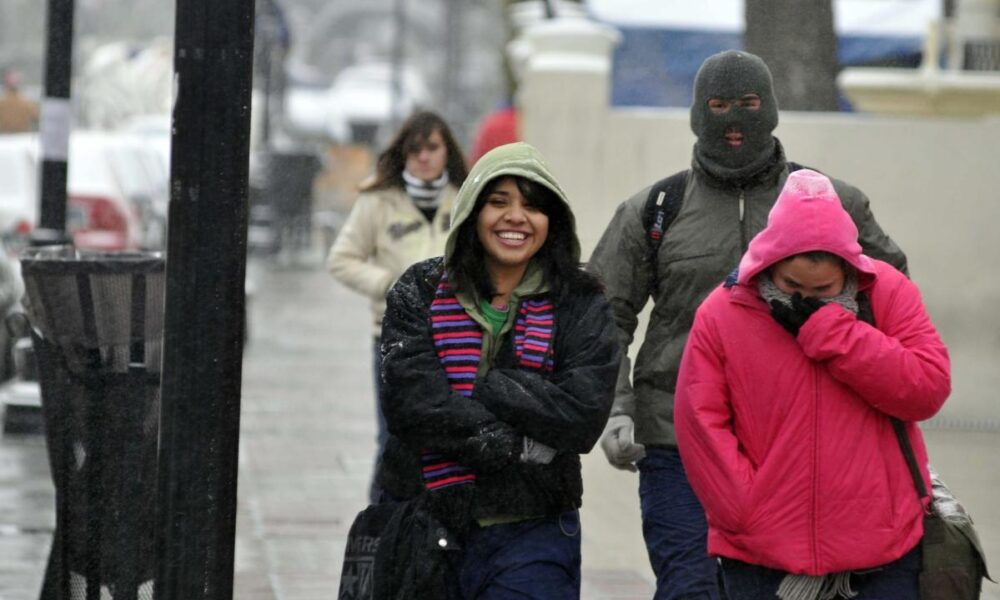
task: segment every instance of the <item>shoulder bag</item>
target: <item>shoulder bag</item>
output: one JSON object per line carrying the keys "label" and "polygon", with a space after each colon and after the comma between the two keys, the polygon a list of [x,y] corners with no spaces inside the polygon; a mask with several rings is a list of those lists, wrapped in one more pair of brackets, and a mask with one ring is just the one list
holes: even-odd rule
{"label": "shoulder bag", "polygon": [[[932,471],[933,496],[923,519],[924,531],[921,543],[922,565],[919,581],[921,600],[979,600],[983,577],[990,579],[982,547],[971,518],[951,492]],[[920,473],[910,441],[902,422],[895,418],[890,418],[921,502],[928,494],[924,481]]]}

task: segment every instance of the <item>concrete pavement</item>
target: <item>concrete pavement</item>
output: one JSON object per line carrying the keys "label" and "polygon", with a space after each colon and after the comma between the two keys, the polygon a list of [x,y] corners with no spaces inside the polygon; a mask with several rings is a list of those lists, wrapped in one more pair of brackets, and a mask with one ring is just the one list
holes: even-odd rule
{"label": "concrete pavement", "polygon": [[[256,263],[251,265],[258,293],[251,308],[251,341],[245,354],[236,557],[236,599],[245,600],[327,600],[336,591],[346,533],[356,512],[364,506],[374,449],[374,405],[370,372],[371,334],[366,302],[330,280],[315,259],[280,269]],[[584,600],[651,598],[654,582],[642,543],[638,511],[637,476],[609,468],[598,450],[584,458],[585,489],[583,515]],[[39,437],[0,437],[0,600],[37,599],[53,524],[53,497],[43,443]],[[963,431],[929,428],[926,434],[935,466],[974,515],[988,553],[1000,575],[1000,473],[995,464],[1000,452],[1000,433],[993,431]],[[1000,587],[990,584],[983,598],[1000,600]]]}

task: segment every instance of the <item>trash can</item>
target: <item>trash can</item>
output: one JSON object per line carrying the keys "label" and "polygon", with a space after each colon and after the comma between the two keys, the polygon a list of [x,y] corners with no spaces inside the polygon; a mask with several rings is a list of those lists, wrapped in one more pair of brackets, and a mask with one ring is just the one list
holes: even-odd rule
{"label": "trash can", "polygon": [[262,196],[274,229],[274,246],[277,252],[283,249],[294,252],[300,252],[309,249],[311,240],[313,197],[312,192],[313,182],[320,170],[321,164],[317,156],[310,152],[270,151],[259,155],[259,167],[263,172],[263,185]]}
{"label": "trash can", "polygon": [[158,253],[78,253],[70,249],[43,248],[28,250],[21,260],[26,292],[26,312],[30,320],[41,389],[46,442],[56,496],[56,527],[42,590],[42,600],[152,600],[156,567],[156,476],[165,275],[164,261]]}

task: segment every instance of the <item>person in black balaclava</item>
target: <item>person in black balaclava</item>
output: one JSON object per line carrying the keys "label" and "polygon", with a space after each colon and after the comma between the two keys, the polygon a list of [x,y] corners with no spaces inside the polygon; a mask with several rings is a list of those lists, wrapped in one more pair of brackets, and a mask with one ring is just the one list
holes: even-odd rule
{"label": "person in black balaclava", "polygon": [[772,87],[771,74],[762,60],[754,55],[743,52],[732,51],[711,56],[701,67],[696,77],[693,101],[690,118],[692,130],[698,138],[694,150],[695,160],[706,170],[718,179],[743,183],[778,163],[776,151],[779,146],[772,134],[778,123],[778,110]]}
{"label": "person in black balaclava", "polygon": [[[707,58],[696,76],[690,126],[697,137],[690,169],[642,190],[620,205],[591,257],[589,268],[603,278],[625,349],[633,342],[639,314],[651,296],[655,303],[633,370],[624,352],[614,404],[601,444],[610,463],[616,468],[638,472],[644,538],[657,582],[656,599],[720,599],[716,561],[707,555],[707,526],[701,505],[687,481],[674,434],[673,419],[674,389],[682,351],[695,311],[702,299],[735,269],[750,239],[765,226],[770,210],[793,165],[787,162],[780,141],[771,134],[778,124],[778,109],[769,70],[761,58],[743,51],[726,51]],[[863,192],[834,178],[835,189],[859,230],[859,240],[866,255],[884,260],[906,272],[906,257],[875,221]],[[656,218],[644,218],[663,189],[663,229],[655,231]],[[651,246],[649,239],[659,239],[658,246]]]}

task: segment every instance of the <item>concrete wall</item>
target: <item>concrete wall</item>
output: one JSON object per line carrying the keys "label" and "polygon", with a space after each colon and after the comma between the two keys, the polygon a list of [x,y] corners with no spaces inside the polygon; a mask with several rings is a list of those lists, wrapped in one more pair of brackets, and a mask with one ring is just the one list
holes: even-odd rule
{"label": "concrete wall", "polygon": [[[1000,138],[1000,115],[983,120],[906,119],[842,113],[782,113],[777,133],[791,159],[852,183],[867,193],[878,221],[909,255],[911,275],[922,290],[930,312],[952,354],[954,392],[937,423],[1000,427],[1000,403],[995,400],[1000,389],[1000,278],[993,269],[1000,253],[1000,162],[995,146]],[[581,61],[564,52],[541,51],[529,61],[520,97],[523,137],[542,151],[574,204],[586,256],[593,247],[616,206],[634,191],[689,165],[694,137],[689,128],[687,110],[608,109],[607,64],[600,62],[600,43]],[[596,32],[608,52],[614,39],[605,32]]]}

